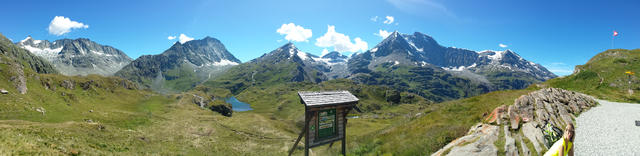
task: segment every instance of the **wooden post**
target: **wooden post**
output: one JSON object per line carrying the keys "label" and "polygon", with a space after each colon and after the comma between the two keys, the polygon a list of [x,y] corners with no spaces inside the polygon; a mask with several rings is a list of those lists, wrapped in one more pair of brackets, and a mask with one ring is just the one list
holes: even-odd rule
{"label": "wooden post", "polygon": [[[309,156],[309,135],[307,134],[305,134],[305,156]],[[305,128],[304,130],[305,132],[303,133],[309,133],[309,124],[311,117],[308,117],[311,115],[305,115],[305,122],[306,120],[305,124]],[[305,114],[309,114],[309,113],[305,111]],[[305,109],[306,111],[306,107],[305,105]]]}
{"label": "wooden post", "polygon": [[344,113],[343,116],[343,126],[342,131],[343,129],[342,146],[342,155],[345,156],[346,156],[346,135],[347,137],[346,130],[347,120],[347,116],[350,110],[351,109],[344,109],[343,112]]}
{"label": "wooden post", "polygon": [[305,112],[305,124],[303,129],[299,136],[293,145],[292,149],[289,152],[289,156],[291,156],[293,152],[297,146],[297,145],[303,136],[306,136],[306,131],[307,133],[309,118],[308,120],[306,116],[308,116]]}

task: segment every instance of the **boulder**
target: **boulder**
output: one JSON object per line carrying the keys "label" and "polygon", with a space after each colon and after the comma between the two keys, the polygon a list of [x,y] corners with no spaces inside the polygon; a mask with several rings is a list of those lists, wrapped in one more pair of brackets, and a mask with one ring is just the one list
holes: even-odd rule
{"label": "boulder", "polygon": [[94,80],[89,80],[91,81],[88,81],[80,83],[80,85],[83,90],[88,90],[94,82]]}
{"label": "boulder", "polygon": [[210,107],[211,110],[219,113],[225,116],[230,117],[231,117],[233,112],[232,111],[232,106],[228,104],[215,104]]}
{"label": "boulder", "polygon": [[512,105],[508,107],[508,109],[507,113],[509,117],[510,125],[511,129],[517,129],[519,128],[519,124],[521,119],[519,114],[516,111],[514,106]]}
{"label": "boulder", "polygon": [[520,148],[522,152],[523,156],[531,156],[532,154],[531,152],[526,145],[522,139],[523,138],[519,135],[518,135],[515,137],[520,144]]}
{"label": "boulder", "polygon": [[518,150],[515,143],[516,143],[514,138],[511,135],[511,131],[510,133],[509,128],[508,126],[504,126],[503,129],[504,129],[505,137],[505,146],[504,144],[505,154],[507,156],[518,156]]}
{"label": "boulder", "polygon": [[194,97],[193,102],[197,105],[204,109],[206,106],[208,102],[202,97],[197,95],[193,94]]}
{"label": "boulder", "polygon": [[494,123],[494,122],[498,124],[499,126],[501,123],[501,119],[506,117],[505,115],[506,109],[506,105],[502,105],[502,106],[495,108],[491,113],[490,115],[485,118],[485,121],[489,123]]}
{"label": "boulder", "polygon": [[539,156],[540,154],[540,152],[546,147],[541,146],[541,143],[544,143],[544,138],[541,129],[536,127],[537,123],[533,122],[531,122],[523,124],[522,128],[522,132],[526,138],[530,140],[538,154]]}
{"label": "boulder", "polygon": [[65,89],[73,90],[75,85],[74,86],[74,82],[71,80],[64,80],[60,83],[60,87],[67,88]]}
{"label": "boulder", "polygon": [[9,92],[3,88],[4,89],[0,89],[0,93],[3,94],[8,94]]}
{"label": "boulder", "polygon": [[468,135],[464,136],[453,141],[432,155],[442,155],[445,151],[450,150],[449,155],[459,156],[476,155],[498,155],[498,150],[494,143],[498,138],[499,132],[499,127],[492,125],[479,123],[471,127],[469,131]]}

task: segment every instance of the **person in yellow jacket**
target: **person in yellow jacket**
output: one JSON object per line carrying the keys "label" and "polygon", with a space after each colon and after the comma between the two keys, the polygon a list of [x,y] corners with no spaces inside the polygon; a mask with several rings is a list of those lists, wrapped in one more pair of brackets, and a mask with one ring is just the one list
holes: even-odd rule
{"label": "person in yellow jacket", "polygon": [[566,126],[566,127],[562,138],[554,143],[544,155],[545,156],[573,156],[574,154],[573,146],[574,134],[575,134],[574,129],[574,125],[570,123]]}

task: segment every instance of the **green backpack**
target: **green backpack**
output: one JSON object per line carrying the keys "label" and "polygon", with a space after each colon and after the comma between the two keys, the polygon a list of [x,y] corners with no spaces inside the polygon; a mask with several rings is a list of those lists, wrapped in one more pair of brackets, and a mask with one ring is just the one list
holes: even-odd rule
{"label": "green backpack", "polygon": [[547,122],[547,123],[544,127],[543,133],[545,141],[545,144],[547,148],[550,148],[554,143],[562,138],[563,131],[560,129],[552,125],[551,123]]}

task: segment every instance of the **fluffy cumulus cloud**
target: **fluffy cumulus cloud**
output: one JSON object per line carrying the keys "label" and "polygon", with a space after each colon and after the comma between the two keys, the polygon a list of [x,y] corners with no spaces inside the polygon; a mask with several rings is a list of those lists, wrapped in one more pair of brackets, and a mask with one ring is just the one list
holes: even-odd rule
{"label": "fluffy cumulus cloud", "polygon": [[62,16],[55,16],[53,20],[51,22],[48,28],[49,33],[55,35],[59,36],[70,32],[72,28],[73,29],[84,28],[86,29],[90,26],[79,22],[70,20],[69,18]]}
{"label": "fluffy cumulus cloud", "polygon": [[335,30],[335,26],[330,25],[329,24],[327,33],[326,33],[322,36],[316,39],[316,41],[315,45],[321,47],[327,48],[328,47],[334,47],[334,50],[340,52],[347,52],[366,51],[368,48],[368,44],[360,38],[356,37],[352,43],[350,37],[341,33],[336,32]]}
{"label": "fluffy cumulus cloud", "polygon": [[179,38],[179,42],[182,44],[184,44],[184,43],[195,39],[190,37],[189,37],[184,34],[180,34],[178,38]]}
{"label": "fluffy cumulus cloud", "polygon": [[386,16],[386,18],[385,16],[386,20],[382,22],[385,24],[389,24],[393,23],[395,19],[394,18],[393,16]]}
{"label": "fluffy cumulus cloud", "polygon": [[172,40],[176,39],[176,36],[168,36],[167,38],[168,40]]}
{"label": "fluffy cumulus cloud", "polygon": [[308,37],[309,39],[312,35],[312,30],[303,28],[302,26],[296,25],[294,23],[290,23],[288,24],[284,24],[276,31],[281,35],[286,35],[285,38],[286,40],[291,41],[300,42],[304,42],[302,41],[308,42]]}
{"label": "fluffy cumulus cloud", "polygon": [[374,33],[374,35],[379,36],[383,39],[385,39],[393,32],[389,32],[385,30],[380,29],[378,33]]}
{"label": "fluffy cumulus cloud", "polygon": [[509,46],[501,43],[499,43],[499,47],[504,48],[505,48]]}

